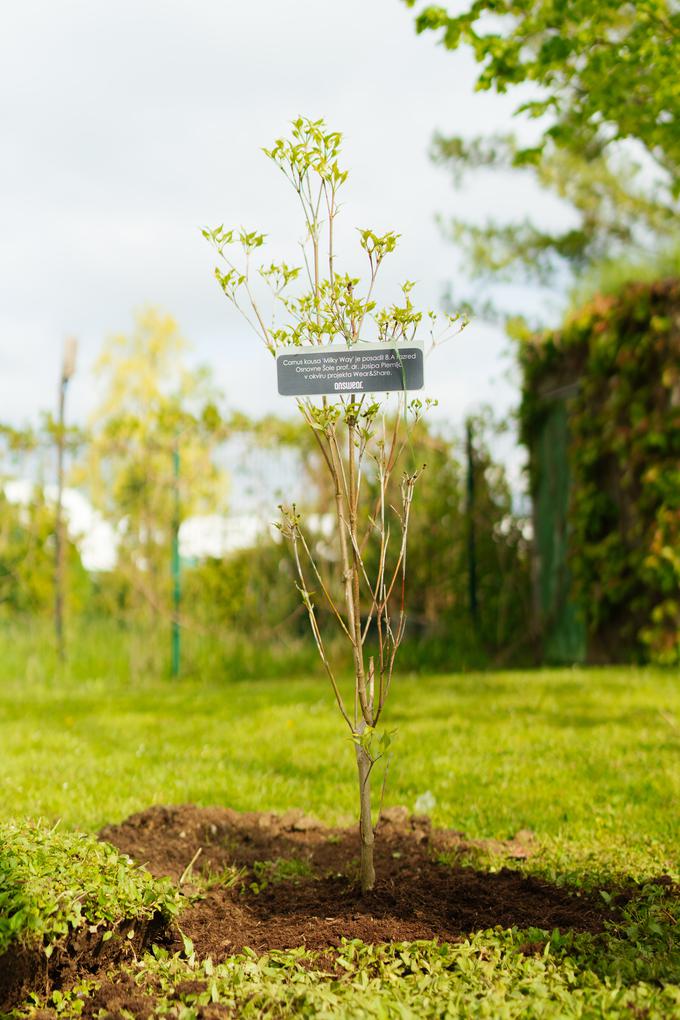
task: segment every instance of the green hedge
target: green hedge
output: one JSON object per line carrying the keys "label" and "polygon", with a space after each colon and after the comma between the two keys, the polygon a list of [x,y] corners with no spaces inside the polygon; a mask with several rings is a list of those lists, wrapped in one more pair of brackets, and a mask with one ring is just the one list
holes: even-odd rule
{"label": "green hedge", "polygon": [[[587,625],[590,658],[646,658],[667,664],[680,663],[680,280],[674,279],[647,284],[631,284],[616,296],[599,296],[567,319],[562,329],[526,339],[519,350],[524,379],[521,419],[522,438],[532,452],[553,398],[562,386],[577,383],[569,402],[569,467],[571,483],[569,511],[569,562],[574,598]],[[532,490],[536,490],[538,464],[531,458]]]}

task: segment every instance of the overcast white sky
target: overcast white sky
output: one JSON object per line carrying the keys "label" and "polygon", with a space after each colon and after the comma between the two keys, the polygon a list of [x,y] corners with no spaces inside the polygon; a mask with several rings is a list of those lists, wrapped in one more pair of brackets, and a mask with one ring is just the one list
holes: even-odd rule
{"label": "overcast white sky", "polygon": [[[244,4],[225,0],[26,0],[4,4],[0,49],[0,370],[3,420],[22,421],[53,405],[63,337],[71,332],[81,340],[81,367],[72,387],[72,411],[82,418],[93,404],[90,365],[106,335],[130,328],[134,310],[151,303],[174,314],[200,361],[210,363],[231,404],[257,411],[289,409],[286,400],[276,396],[274,365],[232,311],[212,278],[213,254],[198,232],[203,224],[231,223],[263,228],[294,262],[299,231],[295,196],[261,152],[298,113],[321,117],[346,134],[345,161],[351,172],[345,193],[345,225],[398,230],[404,237],[384,276],[386,297],[403,277],[420,281],[415,296],[421,305],[439,307],[446,283],[456,278],[456,252],[440,235],[434,215],[461,210],[476,217],[522,213],[540,200],[527,183],[504,187],[487,177],[456,196],[445,172],[431,165],[427,153],[434,130],[467,134],[508,128],[516,99],[473,93],[474,67],[469,55],[447,53],[430,37],[415,36],[412,13],[397,0],[260,0]],[[502,333],[474,322],[456,343],[441,349],[429,363],[428,393],[440,399],[443,413],[454,420],[484,400],[504,411],[515,400]]]}

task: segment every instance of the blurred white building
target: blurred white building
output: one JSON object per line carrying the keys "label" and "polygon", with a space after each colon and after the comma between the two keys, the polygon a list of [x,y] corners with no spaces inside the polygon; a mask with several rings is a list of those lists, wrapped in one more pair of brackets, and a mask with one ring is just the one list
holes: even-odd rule
{"label": "blurred white building", "polygon": [[[278,537],[279,533],[272,523],[272,515],[267,516],[261,513],[241,513],[230,515],[199,515],[188,518],[180,526],[180,555],[183,560],[197,561],[209,557],[221,558],[239,550],[250,547],[267,534]],[[75,489],[67,487],[62,495],[69,536],[78,546],[84,568],[92,572],[109,571],[115,566],[119,532],[103,518],[82,493]],[[29,505],[35,490],[35,484],[27,479],[16,479],[5,482],[4,491],[8,500],[17,505]],[[47,501],[56,501],[57,485],[46,485],[43,491]]]}

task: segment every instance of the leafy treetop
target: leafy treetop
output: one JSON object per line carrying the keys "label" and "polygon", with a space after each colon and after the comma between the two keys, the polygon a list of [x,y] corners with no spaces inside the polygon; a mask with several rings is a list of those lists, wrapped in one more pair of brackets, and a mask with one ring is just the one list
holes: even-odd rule
{"label": "leafy treetop", "polygon": [[[402,301],[379,309],[374,296],[378,273],[384,258],[395,250],[400,235],[390,231],[381,236],[370,229],[359,229],[359,242],[368,259],[368,278],[364,286],[359,278],[337,270],[334,225],[339,208],[338,195],[349,174],[338,164],[342,134],[327,130],[324,121],[299,116],[292,124],[290,138],[278,138],[265,154],[278,166],[299,196],[307,234],[301,246],[303,266],[261,261],[254,272],[253,261],[265,244],[266,235],[257,231],[220,227],[202,230],[203,236],[212,243],[224,263],[215,269],[215,277],[227,297],[244,316],[272,354],[282,347],[339,342],[351,346],[366,338],[362,333],[371,321],[373,325],[371,339],[393,342],[413,340],[424,314],[415,309],[411,299],[412,281],[402,283]],[[283,322],[267,321],[257,287],[263,280],[283,316]],[[448,328],[459,322],[458,316],[447,317]],[[428,313],[433,344],[434,314]]]}
{"label": "leafy treetop", "polygon": [[481,67],[476,88],[504,93],[518,85],[533,87],[530,97],[525,93],[515,112],[535,122],[538,132],[528,145],[510,134],[483,139],[437,138],[434,157],[453,166],[457,174],[469,169],[511,167],[535,174],[539,184],[568,202],[578,217],[574,226],[552,231],[528,221],[508,225],[491,222],[481,227],[454,220],[453,235],[464,244],[473,267],[482,273],[515,273],[518,269],[544,283],[562,269],[577,272],[599,260],[642,251],[649,255],[673,240],[680,193],[680,82],[676,71],[680,57],[680,8],[674,0],[568,0],[475,0],[454,16],[441,6],[427,5],[416,16],[417,31],[437,31],[445,48],[453,50],[468,44]]}
{"label": "leafy treetop", "polygon": [[[680,194],[680,83],[677,72],[680,37],[680,7],[672,0],[638,0],[634,3],[613,0],[476,0],[455,17],[441,7],[428,5],[417,17],[417,31],[441,30],[443,45],[452,50],[467,42],[483,67],[476,82],[479,89],[503,92],[523,82],[533,82],[540,87],[541,96],[522,102],[517,111],[533,118],[548,116],[548,124],[536,146],[518,151],[517,160],[535,160],[550,142],[596,156],[612,141],[635,138],[646,149],[673,180],[674,196]],[[405,0],[412,7],[416,0]]]}

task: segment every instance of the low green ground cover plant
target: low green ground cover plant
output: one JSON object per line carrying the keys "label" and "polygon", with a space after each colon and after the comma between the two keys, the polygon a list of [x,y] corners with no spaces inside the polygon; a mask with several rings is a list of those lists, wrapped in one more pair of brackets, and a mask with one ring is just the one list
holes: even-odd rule
{"label": "low green ground cover plant", "polygon": [[[548,1017],[574,1018],[591,1017],[658,1020],[680,1015],[679,985],[642,976],[643,968],[637,967],[638,976],[626,977],[626,969],[640,950],[640,941],[616,940],[616,936],[564,936],[535,929],[526,932],[495,930],[478,933],[453,945],[429,941],[369,946],[355,940],[344,941],[332,958],[300,949],[257,956],[249,951],[221,962],[195,959],[190,944],[184,957],[157,949],[126,971],[138,989],[156,998],[155,1016],[199,1020],[211,1006],[220,1006],[242,1017],[302,1017],[391,1018],[433,1017],[442,1018],[476,1017],[497,1020]],[[92,989],[86,986],[65,997],[61,992],[50,1004],[66,1019],[79,1016]],[[609,948],[614,943],[620,953]]]}
{"label": "low green ground cover plant", "polygon": [[123,922],[146,922],[158,914],[168,920],[179,912],[180,896],[168,880],[154,880],[150,873],[110,846],[85,833],[69,831],[41,823],[5,822],[0,825],[0,955],[13,944],[42,945],[49,957],[56,942],[74,930],[87,926],[91,933],[101,931],[103,941],[110,939]]}

